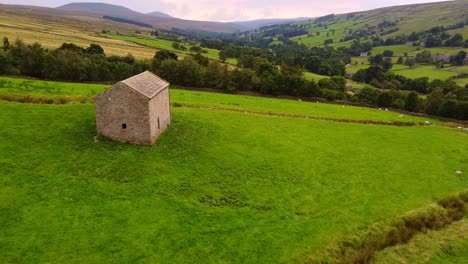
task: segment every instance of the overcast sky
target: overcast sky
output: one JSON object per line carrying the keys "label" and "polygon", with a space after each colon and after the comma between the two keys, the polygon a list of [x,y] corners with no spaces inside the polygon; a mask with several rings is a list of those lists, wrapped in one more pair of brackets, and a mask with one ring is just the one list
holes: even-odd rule
{"label": "overcast sky", "polygon": [[73,2],[99,2],[108,3],[125,6],[137,11],[147,13],[153,11],[159,11],[167,13],[173,16],[186,19],[218,21],[232,21],[249,20],[267,18],[284,18],[307,17],[315,17],[333,13],[338,14],[371,9],[388,6],[429,2],[438,2],[442,0],[130,0],[74,0],[0,0],[0,3],[9,4],[21,4],[54,7]]}

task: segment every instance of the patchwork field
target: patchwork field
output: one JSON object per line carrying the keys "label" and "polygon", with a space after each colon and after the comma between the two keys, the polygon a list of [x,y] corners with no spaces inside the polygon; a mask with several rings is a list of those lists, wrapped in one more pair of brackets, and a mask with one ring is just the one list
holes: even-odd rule
{"label": "patchwork field", "polygon": [[[433,120],[434,125],[405,127],[356,123],[367,120],[402,121],[398,113],[381,111],[365,108],[179,90],[171,91],[173,124],[154,147],[142,147],[105,141],[95,142],[94,106],[90,104],[43,105],[0,102],[0,176],[0,259],[7,263],[20,262],[65,262],[69,263],[126,262],[280,263],[299,262],[369,225],[429,204],[439,198],[467,188],[466,176],[456,177],[455,170],[468,171],[468,133]],[[105,85],[72,84],[0,78],[0,95],[91,97],[104,89]],[[404,121],[416,122],[428,120],[424,118],[405,117]],[[306,119],[307,116],[332,118],[328,120]],[[451,260],[461,259],[458,253],[447,256]],[[343,123],[344,119],[351,119],[354,123]]]}
{"label": "patchwork field", "polygon": [[[119,35],[107,34],[102,35],[108,38],[127,41],[158,49],[159,50],[168,50],[176,53],[180,56],[184,56],[188,54],[193,54],[189,50],[183,51],[176,49],[172,46],[172,41],[161,39],[144,37],[130,36]],[[202,48],[208,52],[202,55],[213,60],[219,60],[219,50],[206,48]],[[233,64],[237,64],[237,59],[228,59],[228,63]],[[188,49],[190,46],[186,44],[182,43],[180,44],[185,45]]]}

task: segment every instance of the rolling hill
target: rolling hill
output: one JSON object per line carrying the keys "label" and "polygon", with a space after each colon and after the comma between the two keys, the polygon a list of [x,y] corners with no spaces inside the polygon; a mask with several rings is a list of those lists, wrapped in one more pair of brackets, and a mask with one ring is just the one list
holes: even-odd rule
{"label": "rolling hill", "polygon": [[292,19],[262,19],[247,21],[229,22],[229,24],[232,24],[237,26],[241,28],[241,30],[247,31],[250,30],[254,30],[262,27],[276,25],[287,24],[295,22],[310,19],[308,18],[296,18]]}
{"label": "rolling hill", "polygon": [[[330,15],[315,19],[303,21],[296,24],[305,28],[310,33],[292,38],[296,42],[305,44],[311,46],[323,45],[325,40],[329,39],[333,40],[333,46],[337,47],[349,45],[352,40],[359,37],[364,38],[371,38],[374,36],[379,36],[385,39],[390,37],[394,37],[400,35],[409,35],[413,32],[425,31],[437,26],[451,26],[468,20],[468,1],[464,0],[453,1],[389,7],[367,11],[336,15]],[[460,33],[466,37],[468,36],[468,27],[466,27],[447,32],[451,34],[456,33]]]}
{"label": "rolling hill", "polygon": [[169,18],[173,17],[165,13],[157,11],[155,11],[153,12],[148,13],[145,15],[156,17]]}

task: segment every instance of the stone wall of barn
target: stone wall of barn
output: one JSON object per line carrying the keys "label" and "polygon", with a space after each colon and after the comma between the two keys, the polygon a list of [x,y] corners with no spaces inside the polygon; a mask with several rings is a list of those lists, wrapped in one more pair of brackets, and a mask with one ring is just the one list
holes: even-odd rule
{"label": "stone wall of barn", "polygon": [[115,141],[122,142],[145,145],[150,145],[154,143],[154,138],[151,134],[149,107],[149,99],[122,83],[118,83],[100,95],[96,97],[96,122],[98,135],[107,137]]}
{"label": "stone wall of barn", "polygon": [[171,124],[170,105],[169,87],[163,90],[152,99],[149,104],[150,121],[151,137],[153,144],[159,137],[167,128]]}

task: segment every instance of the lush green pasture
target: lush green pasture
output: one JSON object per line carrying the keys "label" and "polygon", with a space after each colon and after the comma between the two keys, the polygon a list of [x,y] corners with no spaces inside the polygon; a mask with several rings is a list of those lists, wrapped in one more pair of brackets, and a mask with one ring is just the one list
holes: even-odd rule
{"label": "lush green pasture", "polygon": [[[467,67],[460,67],[444,68],[440,69],[433,65],[416,65],[413,69],[407,66],[402,64],[394,64],[391,71],[397,74],[410,78],[428,77],[431,80],[437,79],[444,80],[458,76],[461,73],[468,73]],[[349,73],[354,73],[361,69],[367,69],[370,65],[366,58],[356,57],[352,57],[352,66],[345,70]],[[393,58],[393,62],[395,63],[396,58]]]}
{"label": "lush green pasture", "polygon": [[395,65],[398,66],[391,70],[396,74],[398,74],[410,78],[428,77],[431,80],[437,79],[444,80],[458,75],[457,73],[448,71],[444,69],[438,69],[432,65],[419,65],[413,68],[408,67],[403,65]]}
{"label": "lush green pasture", "polygon": [[372,55],[383,54],[384,51],[386,50],[390,50],[394,52],[394,56],[404,56],[404,53],[408,53],[409,54],[413,52],[417,51],[421,49],[421,47],[412,46],[406,45],[394,45],[390,46],[383,46],[375,47],[371,50],[372,54]]}
{"label": "lush green pasture", "polygon": [[468,78],[458,78],[456,79],[453,80],[459,85],[462,86],[464,86],[468,84]]}
{"label": "lush green pasture", "polygon": [[317,74],[310,72],[304,72],[304,77],[308,80],[314,80],[316,82],[320,81],[320,80],[325,78],[329,78],[329,76],[326,76]]}
{"label": "lush green pasture", "polygon": [[[302,102],[291,100],[281,100],[277,99],[214,93],[210,93],[175,89],[171,89],[171,99],[173,103],[180,103],[187,106],[204,107],[213,107],[245,110],[266,112],[284,114],[293,114],[314,117],[359,120],[388,121],[406,121],[423,122],[430,119],[409,116],[399,117],[400,113],[380,111],[376,109],[328,104],[308,102]],[[78,96],[93,97],[111,85],[80,84],[57,82],[48,82],[36,80],[28,80],[16,78],[0,77],[0,94],[24,95],[53,97],[58,96]],[[437,122],[435,119],[431,122]]]}
{"label": "lush green pasture", "polygon": [[[131,36],[117,35],[111,34],[103,34],[103,36],[113,39],[129,41],[157,49],[173,51],[181,55],[191,54],[190,50],[183,51],[176,49],[172,46],[172,41],[165,40],[156,38],[141,37]],[[219,60],[219,50],[204,48],[207,52],[203,54],[205,56],[210,59]],[[227,61],[232,64],[236,64],[237,60],[231,59]],[[189,49],[189,44],[185,46]]]}
{"label": "lush green pasture", "polygon": [[[198,109],[172,108],[173,123],[155,147],[142,147],[103,141],[95,143],[94,107],[90,105],[39,105],[0,103],[0,165],[0,208],[0,258],[4,262],[65,262],[69,263],[126,262],[166,262],[243,263],[300,262],[324,247],[374,222],[429,204],[435,199],[467,187],[465,177],[455,177],[454,170],[468,171],[468,134],[457,130],[433,127],[397,127],[341,123]],[[196,95],[198,101],[211,94]]]}

